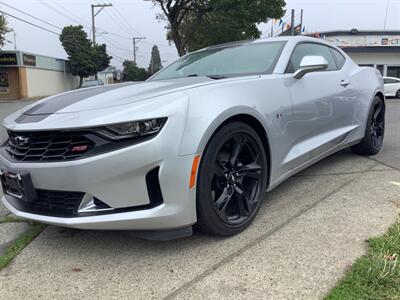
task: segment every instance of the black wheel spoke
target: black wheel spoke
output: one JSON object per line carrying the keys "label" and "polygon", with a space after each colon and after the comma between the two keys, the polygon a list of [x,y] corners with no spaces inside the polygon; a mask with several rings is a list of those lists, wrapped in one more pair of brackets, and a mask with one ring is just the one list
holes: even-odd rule
{"label": "black wheel spoke", "polygon": [[227,172],[228,171],[221,159],[218,156],[215,169],[215,173],[218,177],[223,178],[225,177],[225,175]]}
{"label": "black wheel spoke", "polygon": [[246,177],[248,177],[256,179],[260,179],[262,174],[262,167],[256,163],[255,162],[250,164],[242,166],[238,168],[238,172],[239,176]]}
{"label": "black wheel spoke", "polygon": [[221,195],[215,203],[219,216],[220,215],[224,214],[229,203],[232,198],[233,193],[229,193],[229,189],[227,186],[223,191]]}
{"label": "black wheel spoke", "polygon": [[382,110],[381,104],[380,106],[379,104],[375,110],[374,115],[373,117],[375,121],[379,119],[378,118]]}
{"label": "black wheel spoke", "polygon": [[231,156],[230,163],[231,166],[236,166],[239,155],[242,150],[244,146],[247,142],[247,140],[245,136],[240,135],[240,136],[234,138],[234,143]]}
{"label": "black wheel spoke", "polygon": [[235,196],[237,200],[238,209],[239,217],[247,217],[249,214],[250,213],[248,209],[246,201],[244,195],[246,194],[242,193],[243,194],[236,193],[236,196]]}
{"label": "black wheel spoke", "polygon": [[250,214],[252,211],[252,205],[249,198],[245,192],[244,192],[240,186],[236,186],[235,189],[236,195],[237,193],[237,197],[239,208],[239,209],[242,213],[241,214],[242,217],[244,212],[245,216]]}

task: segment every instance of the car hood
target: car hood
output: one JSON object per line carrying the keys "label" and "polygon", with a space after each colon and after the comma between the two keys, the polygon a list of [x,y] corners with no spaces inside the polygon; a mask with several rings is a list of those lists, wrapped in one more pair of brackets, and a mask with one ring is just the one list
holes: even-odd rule
{"label": "car hood", "polygon": [[192,77],[158,81],[149,81],[137,83],[131,82],[127,83],[110,85],[98,87],[75,90],[46,98],[32,105],[25,108],[22,113],[29,116],[80,112],[124,105],[137,102],[190,88],[212,83],[217,81],[204,77]]}

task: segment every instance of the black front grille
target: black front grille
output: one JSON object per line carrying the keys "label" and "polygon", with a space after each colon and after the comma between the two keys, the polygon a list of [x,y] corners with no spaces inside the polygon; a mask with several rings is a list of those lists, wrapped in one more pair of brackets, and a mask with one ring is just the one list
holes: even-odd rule
{"label": "black front grille", "polygon": [[74,192],[60,191],[46,190],[36,189],[36,197],[29,202],[20,200],[16,198],[12,197],[7,198],[15,207],[22,211],[36,214],[53,216],[70,217],[77,215],[79,206],[83,198],[84,194],[83,192]]}
{"label": "black front grille", "polygon": [[9,138],[5,150],[12,158],[18,161],[55,161],[70,160],[79,158],[87,152],[94,146],[94,142],[81,133],[46,132],[24,133],[9,132]]}

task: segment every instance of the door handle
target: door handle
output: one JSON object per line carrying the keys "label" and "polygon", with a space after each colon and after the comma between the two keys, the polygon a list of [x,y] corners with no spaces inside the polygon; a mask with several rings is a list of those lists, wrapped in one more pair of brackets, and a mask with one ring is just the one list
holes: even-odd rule
{"label": "door handle", "polygon": [[350,81],[348,80],[342,80],[340,84],[341,86],[346,87],[349,85],[350,85]]}

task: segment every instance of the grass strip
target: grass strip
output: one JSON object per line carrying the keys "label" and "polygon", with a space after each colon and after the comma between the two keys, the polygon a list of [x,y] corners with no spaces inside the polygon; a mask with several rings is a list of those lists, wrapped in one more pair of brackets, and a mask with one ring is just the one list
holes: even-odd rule
{"label": "grass strip", "polygon": [[35,223],[33,223],[30,228],[21,234],[19,236],[3,253],[0,257],[0,270],[6,266],[7,266],[10,261],[15,257],[47,226],[45,224]]}
{"label": "grass strip", "polygon": [[400,299],[400,218],[395,224],[391,226],[387,232],[382,236],[375,238],[369,240],[369,250],[367,254],[356,261],[346,275],[330,293],[326,298],[327,300],[346,299]]}
{"label": "grass strip", "polygon": [[0,224],[4,223],[15,222],[24,222],[28,223],[30,222],[26,219],[20,218],[16,216],[9,214],[11,215],[7,215],[3,217],[0,217]]}

